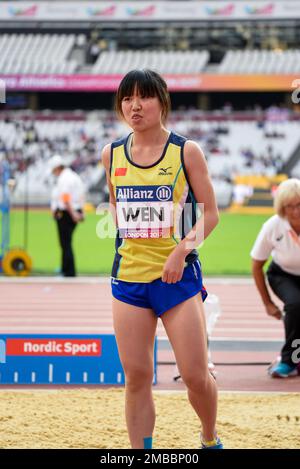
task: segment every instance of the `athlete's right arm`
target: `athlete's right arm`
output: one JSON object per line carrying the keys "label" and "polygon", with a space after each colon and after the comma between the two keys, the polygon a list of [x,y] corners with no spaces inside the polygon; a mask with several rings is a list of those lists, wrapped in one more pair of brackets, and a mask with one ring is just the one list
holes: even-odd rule
{"label": "athlete's right arm", "polygon": [[106,172],[106,178],[109,191],[109,196],[110,210],[112,214],[114,222],[116,223],[116,202],[113,187],[111,183],[110,174],[110,165],[111,145],[107,144],[103,149],[101,154],[102,162]]}

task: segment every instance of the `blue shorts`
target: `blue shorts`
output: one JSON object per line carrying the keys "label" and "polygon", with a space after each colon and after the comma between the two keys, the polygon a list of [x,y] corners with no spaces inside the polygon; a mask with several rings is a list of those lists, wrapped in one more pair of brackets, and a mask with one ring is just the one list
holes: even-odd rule
{"label": "blue shorts", "polygon": [[159,318],[165,312],[180,303],[194,296],[200,292],[204,301],[207,296],[207,292],[202,282],[202,276],[200,263],[197,259],[193,264],[190,264],[184,268],[182,279],[178,283],[170,284],[163,282],[160,278],[148,283],[128,282],[113,278],[111,279],[112,295],[117,299],[128,304],[144,308],[151,308]]}

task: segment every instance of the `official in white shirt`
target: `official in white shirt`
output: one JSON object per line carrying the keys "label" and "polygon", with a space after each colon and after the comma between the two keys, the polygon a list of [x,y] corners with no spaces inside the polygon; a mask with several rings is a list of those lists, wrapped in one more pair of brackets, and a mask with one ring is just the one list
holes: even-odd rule
{"label": "official in white shirt", "polygon": [[76,272],[73,252],[72,247],[72,235],[78,223],[84,219],[83,209],[84,205],[84,187],[79,175],[65,165],[64,161],[60,155],[54,155],[49,161],[49,169],[57,179],[55,187],[53,189],[51,199],[51,209],[57,224],[60,244],[62,252],[61,271],[65,277],[72,277],[76,276]]}
{"label": "official in white shirt", "polygon": [[[275,215],[265,222],[256,240],[251,252],[252,262],[252,271],[255,282],[266,309],[267,314],[277,319],[283,318],[285,329],[285,343],[281,351],[281,361],[270,368],[270,375],[274,377],[285,377],[297,375],[297,365],[300,358],[300,240],[300,180],[293,178],[285,181],[279,185],[274,201]],[[272,261],[267,271],[267,277],[269,285],[277,297],[281,299],[284,304],[283,313],[271,299],[266,283],[263,267],[271,254]]]}

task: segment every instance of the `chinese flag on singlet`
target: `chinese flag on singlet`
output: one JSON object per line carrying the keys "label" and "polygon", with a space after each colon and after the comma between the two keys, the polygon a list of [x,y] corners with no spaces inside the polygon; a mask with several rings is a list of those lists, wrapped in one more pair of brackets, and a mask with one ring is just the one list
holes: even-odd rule
{"label": "chinese flag on singlet", "polygon": [[127,171],[127,168],[116,168],[115,171],[115,176],[125,176]]}

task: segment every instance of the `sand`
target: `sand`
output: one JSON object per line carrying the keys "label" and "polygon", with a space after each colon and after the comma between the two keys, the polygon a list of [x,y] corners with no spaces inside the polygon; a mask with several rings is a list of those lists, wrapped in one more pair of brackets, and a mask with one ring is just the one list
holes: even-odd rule
{"label": "sand", "polygon": [[[124,415],[124,389],[109,388],[96,390],[84,388],[85,389],[28,391],[0,391],[0,448],[129,448]],[[221,394],[219,398],[218,429],[226,448],[300,448],[300,394]],[[154,437],[154,448],[199,448],[199,422],[189,404],[185,393],[154,392],[157,416]]]}

